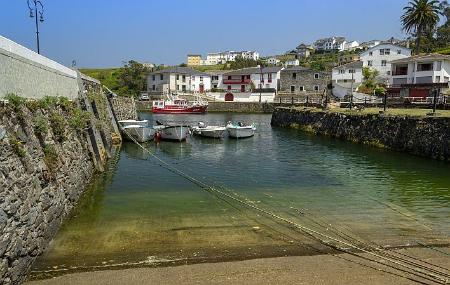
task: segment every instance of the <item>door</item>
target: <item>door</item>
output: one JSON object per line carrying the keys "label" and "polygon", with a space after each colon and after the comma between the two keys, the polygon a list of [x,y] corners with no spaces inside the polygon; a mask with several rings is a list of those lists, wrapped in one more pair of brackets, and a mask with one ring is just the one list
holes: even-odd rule
{"label": "door", "polygon": [[409,93],[409,97],[420,97],[424,98],[429,97],[430,90],[428,89],[410,89]]}
{"label": "door", "polygon": [[226,93],[225,97],[225,101],[234,101],[234,96],[231,92],[227,92],[229,93]]}
{"label": "door", "polygon": [[199,91],[200,93],[204,93],[204,86],[202,83],[199,87]]}
{"label": "door", "polygon": [[241,85],[241,92],[245,92],[245,85]]}

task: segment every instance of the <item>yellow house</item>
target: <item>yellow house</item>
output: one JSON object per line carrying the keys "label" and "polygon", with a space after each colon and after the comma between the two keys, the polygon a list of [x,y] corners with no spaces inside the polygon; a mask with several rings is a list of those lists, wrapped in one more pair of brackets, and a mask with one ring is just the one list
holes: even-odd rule
{"label": "yellow house", "polygon": [[201,55],[188,55],[187,58],[187,65],[190,66],[200,66],[201,64]]}

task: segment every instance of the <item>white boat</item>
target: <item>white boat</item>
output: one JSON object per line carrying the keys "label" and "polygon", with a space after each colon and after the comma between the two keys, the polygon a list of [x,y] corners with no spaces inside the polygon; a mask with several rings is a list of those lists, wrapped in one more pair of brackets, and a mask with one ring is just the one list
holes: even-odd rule
{"label": "white boat", "polygon": [[254,136],[255,130],[256,132],[256,127],[253,125],[246,126],[239,123],[237,124],[233,124],[229,122],[226,127],[228,133],[231,138],[245,138]]}
{"label": "white boat", "polygon": [[186,138],[189,133],[189,127],[184,125],[166,125],[162,127],[161,126],[157,126],[159,137],[164,140],[182,141],[186,140]]}
{"label": "white boat", "polygon": [[144,127],[148,126],[148,120],[120,120],[119,122],[120,126],[124,127],[133,125],[133,126],[137,125],[144,126]]}
{"label": "white boat", "polygon": [[199,121],[198,126],[192,127],[192,130],[194,134],[205,137],[216,138],[221,138],[223,137],[226,130],[226,128],[225,127],[217,126],[208,126],[204,123]]}
{"label": "white boat", "polygon": [[125,133],[127,137],[130,137],[135,140],[141,143],[149,141],[153,139],[155,134],[155,130],[152,128],[147,126],[137,125],[129,125],[122,128],[123,132],[124,133]]}

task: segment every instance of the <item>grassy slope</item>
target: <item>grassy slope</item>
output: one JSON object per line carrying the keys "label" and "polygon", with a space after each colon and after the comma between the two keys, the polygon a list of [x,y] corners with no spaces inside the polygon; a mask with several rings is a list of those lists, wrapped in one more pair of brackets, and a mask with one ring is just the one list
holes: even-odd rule
{"label": "grassy slope", "polygon": [[81,72],[87,75],[96,79],[100,80],[102,84],[114,91],[118,89],[119,89],[120,85],[119,84],[118,79],[120,72],[120,68],[108,68],[104,69],[80,69],[80,73]]}

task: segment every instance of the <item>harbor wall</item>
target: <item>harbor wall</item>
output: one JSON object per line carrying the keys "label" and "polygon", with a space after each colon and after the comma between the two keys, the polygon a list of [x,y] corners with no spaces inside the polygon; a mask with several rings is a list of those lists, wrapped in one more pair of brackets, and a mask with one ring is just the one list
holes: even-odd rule
{"label": "harbor wall", "polygon": [[440,117],[425,117],[392,116],[373,114],[359,114],[351,115],[334,112],[327,112],[315,110],[300,110],[288,108],[277,108],[273,113],[271,122],[272,126],[296,128],[303,131],[314,134],[328,136],[363,144],[405,152],[420,156],[446,161],[450,161],[450,118]]}
{"label": "harbor wall", "polygon": [[107,112],[107,100],[100,100],[92,93],[89,100],[95,106],[95,112],[85,111],[79,102],[51,98],[35,101],[24,101],[0,104],[0,284],[19,284],[23,282],[30,267],[38,255],[42,253],[76,203],[95,172],[98,168],[96,162],[105,164],[113,149],[112,136],[114,130]]}
{"label": "harbor wall", "polygon": [[[112,155],[113,145],[122,141],[119,132],[110,103],[103,92],[100,82],[55,62],[0,36],[0,284],[20,284],[25,280],[27,272],[38,255],[42,253],[78,200],[95,171],[103,171],[107,161]],[[7,100],[2,99],[8,94]]]}
{"label": "harbor wall", "polygon": [[10,40],[0,36],[0,98],[4,97],[8,94],[12,93],[19,96],[30,98],[39,99],[48,96],[62,96],[71,99],[77,98],[79,90],[77,82],[77,72],[50,59],[36,53]]}

